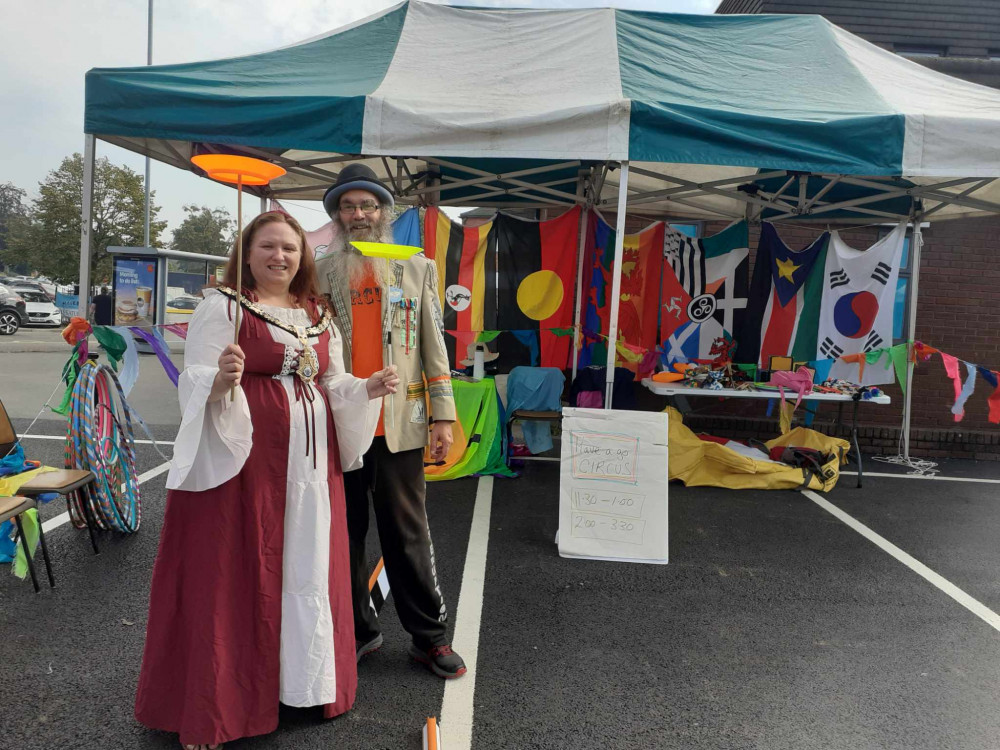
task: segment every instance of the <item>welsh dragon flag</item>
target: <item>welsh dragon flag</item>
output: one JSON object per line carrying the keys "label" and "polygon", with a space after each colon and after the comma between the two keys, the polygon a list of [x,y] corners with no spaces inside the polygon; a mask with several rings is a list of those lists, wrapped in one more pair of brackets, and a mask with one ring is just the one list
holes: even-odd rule
{"label": "welsh dragon flag", "polygon": [[[665,223],[657,222],[637,233],[625,235],[623,242],[623,257],[618,320],[618,339],[623,343],[653,350],[657,342],[658,300],[663,254]],[[588,330],[607,335],[610,325],[610,306],[612,287],[612,272],[615,250],[615,229],[593,211],[588,218],[588,231],[584,267],[584,282],[587,293],[581,300],[583,327]],[[605,365],[607,360],[606,342],[601,340],[584,345],[581,351],[579,363],[581,367],[592,364]],[[622,361],[622,365],[634,371],[639,367],[637,362]]]}
{"label": "welsh dragon flag", "polygon": [[[846,355],[865,353],[892,347],[894,302],[901,259],[906,233],[906,223],[902,222],[892,232],[864,252],[847,245],[835,231],[831,234],[824,272],[824,286],[818,336],[818,359],[838,359]],[[837,361],[832,367],[830,377],[844,379],[866,385],[879,385],[894,382],[894,371],[891,362],[885,359],[865,365],[863,376],[859,377],[859,364]]]}
{"label": "welsh dragon flag", "polygon": [[663,363],[668,364],[695,359],[709,359],[713,342],[727,333],[732,335],[741,328],[748,301],[749,273],[748,225],[746,221],[739,221],[712,237],[697,239],[691,238],[669,227],[665,228],[664,261],[660,299],[660,333]]}
{"label": "welsh dragon flag", "polygon": [[830,234],[826,232],[802,251],[793,251],[785,245],[772,224],[763,222],[749,297],[749,303],[743,325],[736,335],[738,344],[735,361],[767,367],[771,356],[792,356],[795,361],[808,361],[816,358],[818,326],[823,289],[823,273]]}

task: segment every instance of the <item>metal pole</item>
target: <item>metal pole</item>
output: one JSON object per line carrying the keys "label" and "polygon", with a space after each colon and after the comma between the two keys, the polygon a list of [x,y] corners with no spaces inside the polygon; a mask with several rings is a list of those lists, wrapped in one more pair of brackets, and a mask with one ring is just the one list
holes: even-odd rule
{"label": "metal pole", "polygon": [[85,137],[83,172],[81,219],[78,313],[79,317],[86,319],[89,313],[91,278],[91,236],[93,205],[93,195],[96,148],[96,137],[88,133]]}
{"label": "metal pole", "polygon": [[923,218],[922,213],[914,212],[910,262],[911,266],[911,280],[912,288],[910,292],[907,352],[906,385],[906,392],[904,397],[903,430],[903,455],[906,460],[910,460],[910,440],[913,372],[915,367],[914,352],[921,255],[923,242],[921,224]]}
{"label": "metal pole", "polygon": [[[579,227],[578,263],[575,302],[576,300],[573,340],[572,379],[575,380],[578,370],[579,346],[581,331],[582,310],[585,303],[583,296],[583,281],[585,240],[588,224],[589,208],[585,205],[581,211]],[[579,172],[577,192],[579,196],[584,190],[584,172]]]}
{"label": "metal pole", "polygon": [[262,193],[260,197],[260,213],[264,213],[268,211],[268,200],[266,196]]}
{"label": "metal pole", "polygon": [[[144,210],[144,247],[150,247],[150,179],[151,161],[148,155],[145,158],[145,176],[144,187],[145,191]],[[147,41],[147,66],[152,65],[153,18],[153,0],[148,0]]]}
{"label": "metal pole", "polygon": [[[234,344],[238,346],[241,320],[242,298],[242,272],[243,268],[242,225],[242,198],[243,192],[242,173],[238,177],[237,243],[236,247],[237,265],[236,302],[234,320]],[[231,388],[231,400],[235,403],[236,392],[234,384]]]}
{"label": "metal pole", "polygon": [[623,257],[627,195],[629,172],[629,160],[623,160],[620,165],[621,172],[618,198],[615,246],[615,256],[613,268],[613,281],[608,338],[608,345],[605,400],[605,408],[609,410],[612,406],[612,396],[615,373],[617,330],[620,301],[621,274]]}

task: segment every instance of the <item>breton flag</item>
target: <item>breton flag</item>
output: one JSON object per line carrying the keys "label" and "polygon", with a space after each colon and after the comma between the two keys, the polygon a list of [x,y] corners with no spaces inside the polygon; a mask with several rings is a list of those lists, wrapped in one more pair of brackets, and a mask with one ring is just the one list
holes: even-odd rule
{"label": "breton flag", "polygon": [[[817,359],[837,359],[845,355],[864,353],[892,346],[894,304],[900,263],[906,236],[906,223],[902,222],[889,234],[866,251],[857,250],[847,245],[836,232],[831,233],[824,271],[824,286],[819,324]],[[880,385],[894,382],[894,371],[891,363],[880,362],[866,365],[862,378],[858,377],[858,364],[837,361],[831,369],[830,377],[858,382],[862,385]]]}
{"label": "breton flag", "polygon": [[[717,339],[740,330],[746,312],[749,290],[749,269],[748,226],[746,221],[739,221],[712,237],[697,239],[691,238],[669,227],[665,229],[664,260],[660,298],[660,338],[664,364],[671,364],[680,358],[670,356],[669,351],[679,352],[676,341],[683,335],[685,352],[693,352],[697,343],[697,356],[687,359],[710,358],[711,344]],[[690,338],[697,334],[697,342]]]}
{"label": "breton flag", "polygon": [[474,227],[465,227],[452,221],[436,207],[426,209],[424,228],[424,253],[436,263],[438,274],[438,289],[442,308],[444,328],[457,342],[449,351],[452,367],[465,357],[468,346],[484,328],[484,309],[487,285],[493,286],[492,278],[488,279],[486,271],[489,237],[493,222]]}
{"label": "breton flag", "polygon": [[[665,227],[664,222],[656,222],[636,234],[625,235],[623,242],[623,255],[618,324],[618,339],[627,344],[653,349],[657,342],[658,305]],[[586,329],[607,335],[610,327],[610,299],[612,288],[612,274],[615,250],[615,229],[594,211],[589,217],[584,270],[585,293],[581,318]],[[586,344],[581,350],[579,365],[583,367],[592,364],[605,365],[607,360],[606,343],[602,340]],[[636,372],[639,363],[624,361],[620,364]]]}
{"label": "breton flag", "polygon": [[823,291],[823,272],[830,233],[824,233],[808,247],[800,251],[793,251],[785,245],[772,224],[763,222],[744,324],[737,334],[736,362],[754,363],[766,369],[771,356],[792,356],[795,361],[810,361],[816,358],[818,325]]}
{"label": "breton flag", "polygon": [[[556,218],[540,222],[500,214],[494,222],[497,250],[495,257],[497,280],[495,305],[487,289],[487,330],[512,331],[517,338],[508,338],[500,345],[501,351],[508,342],[519,340],[533,355],[534,365],[567,369],[573,336],[559,336],[546,329],[572,327],[580,208],[575,207]],[[489,277],[493,271],[488,257],[486,273]],[[492,324],[491,315],[496,315]]]}

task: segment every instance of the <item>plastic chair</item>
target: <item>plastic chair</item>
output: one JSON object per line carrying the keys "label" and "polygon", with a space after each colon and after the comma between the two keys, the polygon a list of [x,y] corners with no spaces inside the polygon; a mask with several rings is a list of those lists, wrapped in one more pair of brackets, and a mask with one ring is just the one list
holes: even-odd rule
{"label": "plastic chair", "polygon": [[[24,549],[29,573],[36,593],[41,592],[32,560],[32,556],[22,522],[22,514],[36,507],[35,499],[17,496],[0,498],[0,524],[13,518],[17,531],[17,536],[20,540]],[[50,587],[54,588],[55,584],[41,522],[39,522],[38,526],[40,543]]]}
{"label": "plastic chair", "polygon": [[[95,554],[99,554],[94,528],[97,522],[90,519],[89,491],[96,478],[91,471],[77,469],[66,469],[37,475],[28,482],[20,486],[16,492],[35,503],[37,496],[49,493],[59,494],[66,498],[68,508],[71,512],[74,499],[83,512],[83,518],[89,531],[92,547]],[[18,441],[16,433],[1,400],[0,402],[0,456],[7,455]]]}

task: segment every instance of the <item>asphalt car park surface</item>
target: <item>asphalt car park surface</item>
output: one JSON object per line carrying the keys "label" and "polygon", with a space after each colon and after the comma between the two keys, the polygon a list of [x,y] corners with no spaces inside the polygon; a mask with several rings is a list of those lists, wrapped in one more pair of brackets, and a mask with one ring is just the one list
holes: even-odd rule
{"label": "asphalt car park surface", "polygon": [[[356,707],[342,718],[324,722],[314,710],[282,709],[280,728],[271,735],[228,743],[229,748],[420,748],[420,729],[427,716],[440,716],[447,750],[470,745],[448,740],[448,725],[471,721],[471,748],[511,748],[1000,748],[1000,630],[805,494],[670,487],[670,564],[663,566],[562,559],[557,551],[558,465],[529,462],[516,479],[465,479],[428,485],[428,507],[440,580],[455,629],[474,622],[478,652],[470,674],[447,685],[407,658],[407,642],[389,601],[382,615],[386,646],[361,662]],[[30,583],[0,575],[0,638],[6,644],[3,694],[2,745],[19,748],[176,748],[176,736],[145,730],[131,716],[142,647],[150,578],[165,500],[163,460],[150,444],[137,445],[138,472],[144,476],[142,528],[131,537],[102,533],[100,556],[92,555],[86,533],[64,523],[48,533],[58,588],[34,595]],[[823,499],[993,613],[1000,609],[1000,588],[997,584],[1000,466],[959,462],[942,464],[942,475],[986,480],[973,483],[871,474],[900,474],[899,468],[866,461],[865,488],[858,490],[849,476]],[[59,466],[62,454],[59,422],[42,420],[31,430],[57,439],[25,438],[28,456]],[[481,599],[465,562],[486,549]],[[57,501],[42,508],[41,517],[54,525],[66,508]],[[493,484],[486,504],[476,504],[480,482]],[[170,441],[173,427],[154,424],[153,435]],[[485,506],[490,512],[486,526],[474,524]]]}

